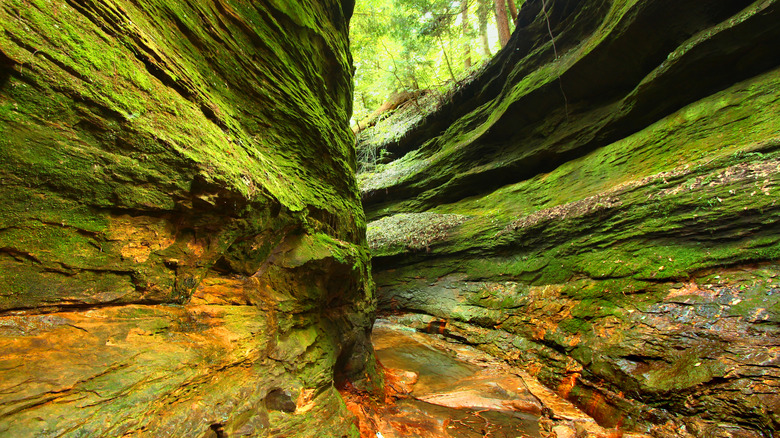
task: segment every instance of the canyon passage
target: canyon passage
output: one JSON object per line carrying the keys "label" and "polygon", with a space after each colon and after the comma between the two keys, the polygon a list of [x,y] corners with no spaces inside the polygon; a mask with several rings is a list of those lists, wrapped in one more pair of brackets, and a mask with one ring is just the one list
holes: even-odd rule
{"label": "canyon passage", "polygon": [[384,108],[370,124],[351,128],[355,68],[349,32],[355,4],[348,0],[205,0],[170,2],[158,0],[4,0],[0,5],[0,263],[0,437],[375,437],[382,436],[699,437],[773,437],[780,428],[780,195],[780,6],[776,0],[527,0],[517,9],[511,35],[501,50],[446,93],[415,89]]}

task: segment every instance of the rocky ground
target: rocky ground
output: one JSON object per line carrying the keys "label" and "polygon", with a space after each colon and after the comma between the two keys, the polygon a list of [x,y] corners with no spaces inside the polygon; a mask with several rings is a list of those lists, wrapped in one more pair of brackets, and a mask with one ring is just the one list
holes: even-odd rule
{"label": "rocky ground", "polygon": [[510,366],[503,360],[463,343],[454,342],[444,322],[419,314],[397,314],[376,321],[372,337],[377,356],[385,371],[386,391],[383,398],[374,398],[346,389],[342,390],[349,408],[359,419],[362,436],[391,438],[410,437],[463,438],[467,437],[524,438],[571,438],[578,437],[601,438],[614,437],[639,438],[662,434],[686,437],[691,436],[672,423],[654,427],[652,434],[630,433],[622,430],[620,424],[610,428],[601,427],[595,419],[541,383],[522,368]]}

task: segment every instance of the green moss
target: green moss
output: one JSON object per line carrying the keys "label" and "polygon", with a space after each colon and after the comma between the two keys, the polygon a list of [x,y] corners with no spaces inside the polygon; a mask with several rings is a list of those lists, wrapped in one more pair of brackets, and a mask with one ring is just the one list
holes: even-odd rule
{"label": "green moss", "polygon": [[718,361],[708,360],[704,351],[700,350],[696,352],[688,352],[678,355],[675,361],[671,364],[657,363],[655,368],[649,371],[643,383],[649,392],[659,392],[663,393],[685,389],[707,382],[716,377],[723,377],[728,366]]}
{"label": "green moss", "polygon": [[526,296],[528,288],[525,284],[516,283],[504,288],[486,284],[469,295],[466,302],[471,305],[486,309],[504,310],[508,311],[522,306],[527,300]]}
{"label": "green moss", "polygon": [[[606,404],[626,404],[633,415],[641,404],[721,421],[755,425],[772,423],[761,394],[740,392],[747,384],[764,385],[773,379],[746,360],[744,350],[772,356],[763,343],[780,314],[773,266],[780,256],[778,188],[780,184],[780,77],[777,69],[741,71],[742,83],[723,73],[717,93],[703,86],[685,90],[686,81],[695,81],[711,62],[726,64],[762,38],[771,3],[757,1],[725,20],[713,15],[690,29],[689,40],[678,39],[664,62],[607,73],[605,60],[631,47],[646,47],[631,36],[651,20],[642,2],[618,1],[604,5],[606,17],[577,9],[577,15],[603,21],[573,38],[579,16],[572,15],[563,30],[552,25],[559,52],[552,56],[544,21],[529,23],[519,32],[542,33],[521,60],[516,57],[471,90],[477,97],[462,100],[472,111],[438,132],[439,118],[412,133],[418,145],[399,144],[416,150],[361,179],[369,218],[414,218],[423,213],[470,217],[422,253],[390,239],[374,250],[380,299],[390,308],[415,310],[456,321],[468,340],[537,371],[543,380],[556,386],[576,369],[584,384],[571,391],[581,403],[592,408],[599,404],[594,388],[622,394],[605,400]],[[481,96],[503,79],[507,64],[512,69],[497,96],[486,101]],[[508,331],[524,340],[508,344],[495,340]],[[637,400],[622,403],[623,393]],[[539,343],[557,350],[557,358]]]}
{"label": "green moss", "polygon": [[[75,390],[88,395],[78,407],[66,394],[59,404],[37,403],[23,414],[48,419],[23,423],[27,434],[39,427],[60,431],[78,424],[78,434],[121,435],[142,426],[146,432],[167,434],[172,426],[186,436],[209,430],[203,417],[216,418],[230,435],[247,422],[269,427],[259,396],[275,387],[331,388],[335,366],[343,337],[362,343],[374,306],[364,219],[354,175],[353,137],[348,125],[351,109],[351,68],[345,18],[337,1],[247,3],[228,0],[219,3],[111,0],[70,3],[11,0],[0,4],[1,41],[4,72],[0,88],[0,192],[7,206],[0,214],[0,309],[64,309],[92,305],[117,312],[153,343],[165,340],[166,348],[134,355],[127,330],[98,339],[115,319],[76,339],[98,340],[96,353],[111,352]],[[349,415],[335,390],[327,389],[309,411],[278,419],[279,436],[306,433],[315,436],[356,434]],[[66,341],[51,338],[66,364],[73,354]],[[184,414],[171,407],[159,422],[155,409],[174,400]],[[275,344],[282,362],[267,359]],[[58,377],[44,383],[59,394]],[[168,304],[146,308],[130,305],[138,302]],[[183,308],[197,290],[197,306]],[[131,366],[139,360],[154,371]],[[204,276],[215,282],[200,285]]]}
{"label": "green moss", "polygon": [[[269,194],[297,210],[308,204],[323,208],[360,211],[354,197],[349,204],[325,181],[337,182],[340,189],[354,192],[355,187],[336,175],[350,172],[351,141],[343,106],[332,105],[327,111],[323,106],[333,102],[318,95],[316,89],[329,89],[325,82],[310,88],[299,85],[293,68],[285,71],[291,75],[287,82],[274,81],[281,91],[263,86],[260,91],[278,104],[261,107],[253,119],[245,118],[233,108],[255,108],[259,105],[240,91],[245,60],[226,51],[208,62],[202,47],[214,43],[217,38],[199,19],[214,20],[213,30],[219,29],[216,12],[198,5],[194,11],[178,5],[103,5],[100,9],[112,18],[98,27],[68,5],[60,5],[53,11],[48,7],[26,7],[23,2],[13,1],[3,6],[11,32],[21,31],[23,48],[11,41],[5,41],[9,56],[27,64],[29,73],[43,72],[49,81],[35,84],[42,89],[63,85],[87,97],[88,101],[119,115],[121,124],[165,147],[156,150],[174,152],[173,159],[192,161],[199,174],[208,181],[221,181],[248,198]],[[344,29],[312,26],[317,8],[299,10],[294,19],[302,28],[288,29],[295,34],[302,32],[319,43],[300,47],[301,51],[312,51],[313,56],[298,56],[282,49],[278,39],[267,37],[264,56],[275,55],[283,66],[295,65],[306,58],[324,70],[334,62],[349,71],[344,42],[336,35]],[[289,154],[297,146],[286,138],[284,123],[273,129],[253,125],[260,119],[273,120],[288,118],[301,122],[299,106],[309,110],[303,122],[313,127],[307,131],[317,139],[308,144],[329,144],[333,146],[332,163],[337,171],[329,176],[327,168],[302,165],[304,160],[317,161],[311,153]],[[127,203],[169,208],[151,188],[137,187],[134,192],[118,193]],[[269,24],[252,8],[239,8],[255,25],[259,35],[269,35],[285,24]],[[343,105],[349,94],[349,83],[344,79],[341,84],[332,83],[332,93]],[[249,37],[235,22],[231,42],[240,45]],[[64,98],[52,107],[52,101],[42,101],[40,106],[67,110],[74,106]],[[181,38],[170,32],[178,26],[186,28],[190,38]],[[341,53],[341,58],[323,61],[319,53]],[[328,110],[333,114],[342,113],[341,124],[333,125]],[[37,108],[25,100],[25,109],[40,114]],[[77,120],[58,127],[64,134]],[[322,72],[315,80],[328,81],[333,78]],[[35,91],[44,99],[51,99],[54,94]],[[86,171],[70,168],[68,173],[90,174]],[[89,166],[99,161],[86,155]],[[39,169],[51,167],[28,163]],[[22,26],[37,32],[22,32]],[[30,53],[25,47],[35,47],[35,53]],[[146,15],[159,9],[160,15]],[[280,109],[274,116],[270,108]],[[297,190],[287,190],[293,183]],[[146,167],[137,161],[133,166]],[[106,195],[91,198],[104,199]]]}
{"label": "green moss", "polygon": [[[577,275],[585,275],[595,278],[632,277],[636,279],[659,280],[684,278],[709,266],[757,260],[770,260],[779,256],[776,236],[756,234],[750,229],[775,220],[777,213],[771,191],[777,179],[771,168],[778,157],[774,140],[748,145],[747,152],[725,154],[719,150],[717,157],[696,167],[684,167],[636,181],[620,184],[608,195],[601,195],[535,211],[505,226],[512,217],[507,211],[527,207],[530,193],[565,193],[569,196],[577,190],[556,191],[553,184],[572,185],[554,178],[569,174],[568,163],[551,174],[501,189],[485,196],[438,208],[440,212],[469,214],[474,218],[456,230],[445,244],[431,248],[434,254],[473,252],[476,247],[487,253],[519,245],[521,255],[509,257],[484,257],[480,260],[465,261],[473,278],[496,278],[502,274],[534,283],[560,282]],[[590,169],[595,168],[589,161],[603,155],[605,151],[599,151],[570,165]],[[604,190],[602,183],[608,178],[585,178],[594,183],[591,190]],[[636,159],[648,164],[649,158],[640,154]],[[679,233],[687,233],[689,237],[681,239],[674,237]],[[743,229],[732,227],[737,222]],[[517,199],[517,206],[508,206]]]}

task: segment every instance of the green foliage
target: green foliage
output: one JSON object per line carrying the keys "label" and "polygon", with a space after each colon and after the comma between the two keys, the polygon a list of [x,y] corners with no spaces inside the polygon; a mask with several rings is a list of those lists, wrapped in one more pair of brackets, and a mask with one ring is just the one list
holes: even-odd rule
{"label": "green foliage", "polygon": [[[394,92],[430,89],[442,92],[454,81],[460,81],[490,56],[482,50],[478,50],[480,35],[479,16],[484,20],[493,20],[493,14],[484,14],[485,4],[492,4],[491,0],[467,0],[468,28],[464,29],[461,11],[461,2],[457,0],[377,0],[369,2],[357,2],[355,12],[351,22],[350,41],[355,64],[355,93],[354,120],[360,120],[375,110]],[[493,25],[481,27],[490,30],[491,51],[495,52],[499,48]],[[465,60],[469,56],[474,67],[467,68]]]}

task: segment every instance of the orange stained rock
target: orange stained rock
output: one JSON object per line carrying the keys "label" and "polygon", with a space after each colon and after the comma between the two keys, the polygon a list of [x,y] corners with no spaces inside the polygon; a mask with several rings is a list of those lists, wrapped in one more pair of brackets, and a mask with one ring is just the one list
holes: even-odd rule
{"label": "orange stained rock", "polygon": [[566,375],[561,381],[557,389],[558,394],[566,400],[569,396],[571,391],[576,384],[576,380],[580,377],[580,373],[571,373]]}
{"label": "orange stained rock", "polygon": [[555,425],[552,430],[553,435],[551,436],[554,438],[576,438],[576,431],[572,427],[565,425]]}
{"label": "orange stained rock", "polygon": [[717,291],[704,288],[705,289],[700,288],[693,280],[689,282],[684,284],[683,287],[675,289],[669,289],[669,292],[665,298],[666,300],[677,297],[684,296],[699,296],[705,298],[712,299],[717,295]]}
{"label": "orange stained rock", "polygon": [[426,333],[437,334],[444,334],[447,323],[447,321],[443,319],[433,320],[428,323],[425,329]]}
{"label": "orange stained rock", "polygon": [[207,245],[205,241],[201,239],[196,240],[192,240],[187,242],[187,247],[192,253],[195,258],[201,258],[204,253],[205,253],[205,249]]}
{"label": "orange stained rock", "polygon": [[[615,429],[602,428],[592,417],[540,383],[525,371],[513,369],[467,346],[450,344],[440,338],[409,330],[394,329],[386,323],[377,323],[373,338],[378,357],[393,358],[395,368],[423,366],[412,374],[402,369],[386,369],[387,397],[374,397],[355,392],[349,384],[342,393],[350,410],[355,416],[362,437],[375,438],[378,431],[385,438],[417,437],[454,438],[490,436],[494,438],[528,436],[514,423],[501,423],[500,417],[490,417],[494,413],[523,412],[536,417],[545,408],[552,412],[553,425],[566,425],[556,430],[563,434],[570,429],[580,435],[594,438],[647,437],[640,434],[624,434],[620,429],[623,419],[618,419]],[[404,362],[398,358],[415,357],[411,352],[422,345],[452,355],[453,360],[480,364],[471,368],[471,374],[448,375],[442,383],[433,385],[422,381],[431,378],[426,373],[440,373],[442,368],[430,369],[428,362]],[[557,388],[561,396],[569,396],[583,368],[573,361],[566,364],[566,377]],[[606,401],[605,396],[600,394],[593,397],[586,410],[613,420],[618,416]],[[421,384],[410,387],[418,376]],[[401,353],[390,354],[394,348]],[[440,366],[447,367],[446,361],[442,361]],[[430,358],[438,363],[442,360]]]}
{"label": "orange stained rock", "polygon": [[[127,305],[13,318],[27,335],[14,338],[0,337],[0,357],[16,366],[3,372],[2,379],[6,384],[18,384],[17,394],[5,394],[3,402],[7,406],[39,399],[49,393],[57,395],[55,406],[63,412],[67,412],[70,395],[78,391],[84,404],[70,411],[74,415],[102,415],[101,407],[112,397],[124,397],[136,403],[151,403],[138,387],[147,381],[159,381],[173,388],[172,392],[160,392],[160,400],[173,400],[181,380],[192,382],[187,388],[196,397],[181,400],[165,409],[168,414],[206,409],[197,403],[199,396],[207,397],[213,387],[198,382],[212,381],[224,385],[224,390],[242,394],[251,390],[250,385],[242,386],[240,382],[257,382],[265,378],[251,365],[260,362],[261,357],[255,346],[264,343],[268,335],[246,329],[251,324],[264,324],[263,313],[252,306],[228,307],[166,306]],[[98,393],[80,389],[104,378],[116,382]],[[153,426],[166,420],[151,413],[147,421]],[[12,329],[6,318],[1,318],[5,329]],[[234,365],[246,362],[246,367]],[[35,384],[22,384],[29,380]]]}
{"label": "orange stained rock", "polygon": [[612,433],[611,437],[618,438],[622,437],[624,433],[621,429],[623,425],[625,418],[625,414],[620,414],[620,415],[613,430],[612,429]]}
{"label": "orange stained rock", "polygon": [[546,328],[540,325],[538,325],[533,328],[532,337],[535,340],[543,340],[546,333]]}
{"label": "orange stained rock", "polygon": [[230,305],[245,305],[252,304],[249,295],[249,289],[254,289],[255,283],[246,278],[211,277],[203,279],[195,290],[191,299],[191,303],[197,305],[207,304]]}
{"label": "orange stained rock", "polygon": [[465,389],[416,397],[423,401],[434,404],[459,409],[473,409],[503,411],[508,410],[539,414],[541,411],[541,406],[537,401],[515,399],[505,400],[497,398],[491,397],[479,388],[467,387]]}
{"label": "orange stained rock", "polygon": [[595,413],[599,412],[601,408],[604,403],[604,399],[603,395],[598,392],[594,392],[585,410],[588,414],[593,416]]}
{"label": "orange stained rock", "polygon": [[404,396],[411,393],[418,379],[418,374],[412,371],[398,369],[384,368],[385,372],[386,396],[389,397]]}
{"label": "orange stained rock", "polygon": [[367,394],[356,389],[348,380],[339,390],[339,392],[344,400],[347,408],[355,417],[355,423],[359,429],[361,438],[375,438],[377,429],[376,423],[374,417],[377,413],[377,404],[369,398]]}
{"label": "orange stained rock", "polygon": [[621,327],[621,320],[613,316],[603,318],[602,324],[598,325],[594,325],[593,330],[596,335],[601,338],[609,338],[613,336]]}
{"label": "orange stained rock", "polygon": [[133,260],[137,263],[143,263],[147,261],[152,252],[167,248],[175,242],[175,229],[169,221],[163,218],[156,218],[145,216],[132,217],[127,214],[111,218],[107,237],[112,241],[123,242],[124,244],[120,250],[122,257]]}
{"label": "orange stained rock", "polygon": [[296,412],[300,413],[305,412],[311,410],[314,406],[313,400],[316,394],[316,390],[313,388],[306,388],[301,390],[297,398],[296,403]]}

